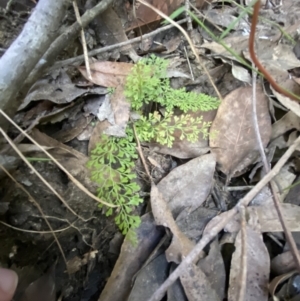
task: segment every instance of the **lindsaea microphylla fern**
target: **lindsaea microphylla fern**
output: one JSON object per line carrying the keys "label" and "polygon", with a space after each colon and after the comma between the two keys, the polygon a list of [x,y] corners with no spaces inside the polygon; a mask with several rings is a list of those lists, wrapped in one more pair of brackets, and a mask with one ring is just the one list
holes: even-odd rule
{"label": "lindsaea microphylla fern", "polygon": [[[110,203],[117,205],[115,221],[122,233],[126,234],[131,227],[134,228],[138,227],[140,223],[140,218],[132,214],[133,208],[144,201],[139,197],[138,192],[140,189],[139,185],[132,180],[136,178],[134,170],[135,161],[137,158],[136,145],[133,138],[133,131],[129,127],[126,132],[127,136],[126,138],[122,138],[110,137],[102,134],[101,141],[92,152],[88,163],[88,167],[92,168],[91,175],[92,173],[91,179],[97,183],[99,188],[97,189],[98,197]],[[109,208],[106,212],[106,216],[109,216],[113,214],[113,208]]]}
{"label": "lindsaea microphylla fern", "polygon": [[[178,133],[181,140],[185,139],[191,142],[197,142],[200,132],[206,139],[211,123],[202,121],[202,116],[194,118],[190,114],[186,114],[187,111],[206,111],[218,108],[219,102],[216,98],[192,92],[186,92],[184,88],[175,90],[171,88],[170,81],[166,77],[168,61],[152,56],[148,58],[139,61],[133,68],[127,78],[124,93],[133,110],[140,111],[143,105],[154,102],[166,110],[164,117],[157,111],[141,117],[134,124],[136,128],[138,138],[145,142],[155,141],[171,148],[174,141],[174,132]],[[98,184],[98,197],[110,203],[118,205],[116,209],[108,208],[106,212],[107,217],[114,214],[116,223],[123,234],[139,226],[141,218],[133,213],[135,207],[144,201],[137,195],[141,187],[135,182],[136,176],[134,169],[137,157],[136,144],[132,129],[129,124],[126,131],[127,137],[123,138],[110,137],[103,135],[91,154],[88,165],[92,170],[92,180]],[[174,115],[173,108],[180,108],[185,113],[178,116]]]}

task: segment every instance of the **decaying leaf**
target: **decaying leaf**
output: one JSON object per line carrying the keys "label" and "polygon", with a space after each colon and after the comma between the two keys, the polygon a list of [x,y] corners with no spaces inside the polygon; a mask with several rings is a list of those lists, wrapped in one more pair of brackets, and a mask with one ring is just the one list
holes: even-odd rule
{"label": "decaying leaf", "polygon": [[226,273],[223,258],[221,254],[219,243],[217,238],[210,243],[209,248],[209,252],[207,256],[199,261],[197,265],[199,266],[204,273],[212,289],[216,294],[219,300],[224,300],[225,296]]}
{"label": "decaying leaf", "polygon": [[[91,73],[92,77],[92,83],[105,87],[112,87],[116,88],[120,85],[123,85],[126,77],[130,72],[133,66],[134,65],[130,63],[114,62],[107,61],[99,62],[100,61],[90,64]],[[77,67],[81,73],[86,79],[90,81],[87,74],[86,67],[84,66]]]}
{"label": "decaying leaf", "polygon": [[293,100],[288,97],[285,96],[275,90],[271,87],[272,90],[274,94],[282,105],[289,109],[293,112],[298,116],[300,117],[300,106],[299,102]]}
{"label": "decaying leaf", "polygon": [[[268,300],[268,285],[270,266],[270,260],[268,251],[263,241],[261,234],[252,229],[248,226],[246,226],[246,244],[245,248],[247,253],[247,274],[245,290],[245,301],[264,301]],[[228,294],[228,301],[234,301],[239,300],[238,296],[241,285],[241,265],[242,255],[241,249],[242,239],[240,231],[236,238],[235,247],[235,251],[232,257],[230,273],[230,280]]]}
{"label": "decaying leaf", "polygon": [[70,141],[75,138],[84,131],[84,130],[89,124],[92,121],[93,117],[84,117],[83,115],[79,115],[77,120],[69,120],[69,128],[67,129],[63,129],[57,132],[53,135],[53,138],[59,141],[64,143]]}
{"label": "decaying leaf", "polygon": [[81,96],[88,94],[105,94],[107,93],[106,89],[97,87],[96,89],[87,89],[78,87],[72,82],[70,78],[65,71],[60,70],[58,74],[53,73],[35,83],[30,90],[21,106],[20,105],[19,110],[23,109],[32,101],[44,100],[48,100],[54,103],[59,104],[66,104]]}
{"label": "decaying leaf", "polygon": [[292,111],[290,111],[284,115],[281,119],[275,122],[272,126],[272,133],[271,140],[272,140],[282,135],[288,131],[292,129],[297,129],[299,132],[300,128],[300,117]]}
{"label": "decaying leaf", "polygon": [[55,275],[55,265],[53,265],[47,272],[47,273],[29,285],[25,291],[24,294],[20,300],[21,301],[38,301],[42,300],[49,301],[55,301],[56,299]]}
{"label": "decaying leaf", "polygon": [[180,230],[175,222],[167,203],[164,198],[162,194],[159,190],[154,183],[152,183],[151,190],[151,204],[153,215],[155,219],[156,224],[169,228],[173,235],[171,244],[166,252],[167,261],[171,262],[180,263],[182,256],[186,256],[192,249],[195,244],[187,238]]}
{"label": "decaying leaf", "polygon": [[[283,232],[282,226],[278,218],[278,214],[274,206],[269,204],[265,206],[251,206],[246,209],[247,215],[250,219],[254,219],[258,218],[261,229],[261,232]],[[300,207],[292,204],[283,203],[281,206],[282,212],[287,226],[291,232],[300,232],[300,226],[299,222],[300,216]],[[240,228],[240,223],[239,218],[240,217],[236,216],[226,225],[225,230],[229,232],[237,232]]]}
{"label": "decaying leaf", "polygon": [[278,255],[272,259],[271,264],[271,269],[274,274],[275,272],[275,275],[281,275],[287,273],[289,273],[297,269],[295,261],[292,253],[290,252],[292,251],[288,251]]}
{"label": "decaying leaf", "polygon": [[[217,115],[211,127],[211,132],[217,132],[216,136],[210,139],[210,145],[214,154],[215,154],[221,171],[227,175],[228,179],[241,173],[258,158],[258,148],[252,120],[252,87],[243,87],[233,91],[225,97],[218,110]],[[263,145],[266,146],[269,141],[271,134],[271,122],[268,107],[268,100],[261,87],[257,87],[256,93],[257,103],[257,117]]]}
{"label": "decaying leaf", "polygon": [[[162,18],[151,9],[147,7],[141,3],[137,3],[137,7],[135,9],[135,18],[129,25],[127,30],[131,30],[135,28],[144,26],[146,24],[149,29],[149,24],[159,20]],[[154,0],[147,0],[146,2],[150,3],[153,6],[159,10],[167,15],[169,15],[182,5],[185,2],[182,0],[170,0],[166,1]],[[207,3],[211,2],[211,0],[207,1],[203,0],[197,0],[193,3],[199,8],[203,7]]]}
{"label": "decaying leaf", "polygon": [[[98,28],[101,29],[96,32],[96,34],[103,45],[111,45],[123,42],[128,40],[127,36],[125,33],[121,19],[119,17],[115,11],[113,7],[109,7],[105,12],[105,13],[95,19],[95,23]],[[131,45],[121,47],[119,51],[123,54],[128,54],[135,63],[139,58],[134,49]]]}
{"label": "decaying leaf", "polygon": [[215,168],[215,157],[211,154],[207,154],[189,161],[189,162],[171,171],[157,186],[160,191],[163,192],[163,196],[174,216],[176,216],[185,208],[189,207],[191,211],[199,207],[206,199],[211,189],[212,181]]}
{"label": "decaying leaf", "polygon": [[167,277],[169,273],[169,264],[166,259],[164,253],[163,253],[150,262],[147,266],[143,267],[137,276],[133,287],[127,301],[133,301],[148,300],[152,295],[160,286],[164,282]]}
{"label": "decaying leaf", "polygon": [[105,287],[102,292],[98,301],[107,301],[126,300],[130,292],[133,276],[137,273],[153,250],[162,236],[163,232],[157,228],[153,222],[153,218],[149,214],[142,216],[142,222],[139,228],[133,231],[136,231],[138,241],[136,247],[127,235],[121,249],[121,251],[111,275],[107,282]]}
{"label": "decaying leaf", "polygon": [[[297,273],[296,271],[292,271],[282,275],[275,277],[271,282],[269,286],[269,290],[271,295],[274,301],[275,300],[278,299],[275,296],[276,290],[280,284],[284,283],[287,280]],[[281,296],[285,298],[289,296]],[[296,298],[295,300],[297,300]]]}
{"label": "decaying leaf", "polygon": [[214,289],[212,289],[211,284],[209,280],[199,267],[193,264],[190,264],[180,277],[181,282],[185,289],[185,291],[189,301],[196,301],[200,300],[213,301],[221,301],[221,300],[216,293]]}

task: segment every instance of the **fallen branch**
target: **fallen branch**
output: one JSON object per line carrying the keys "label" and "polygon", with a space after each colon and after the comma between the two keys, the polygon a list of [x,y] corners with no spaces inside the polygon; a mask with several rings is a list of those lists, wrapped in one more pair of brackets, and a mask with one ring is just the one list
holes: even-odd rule
{"label": "fallen branch", "polygon": [[[9,116],[13,116],[19,106],[22,99],[16,97],[29,74],[46,51],[57,35],[62,20],[65,15],[66,8],[70,4],[68,0],[53,1],[51,0],[40,0],[36,6],[32,14],[25,25],[21,33],[1,58],[0,61],[0,109],[6,112]],[[7,120],[0,116],[0,126],[4,131],[9,126]]]}

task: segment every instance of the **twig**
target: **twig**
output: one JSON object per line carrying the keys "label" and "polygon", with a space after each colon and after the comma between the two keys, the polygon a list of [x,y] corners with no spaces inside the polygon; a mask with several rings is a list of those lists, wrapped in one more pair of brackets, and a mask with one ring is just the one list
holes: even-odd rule
{"label": "twig", "polygon": [[240,271],[239,288],[238,297],[237,301],[244,301],[245,293],[246,293],[247,275],[247,241],[246,220],[246,213],[245,206],[241,206],[239,207],[241,219],[241,256],[240,261],[241,259]]}
{"label": "twig", "polygon": [[296,149],[300,143],[300,137],[298,137],[279,160],[272,170],[261,179],[261,181],[256,184],[253,189],[244,196],[234,208],[224,213],[223,218],[218,223],[214,225],[208,233],[203,235],[201,239],[196,245],[192,251],[186,256],[175,270],[159,288],[152,296],[148,301],[160,301],[164,295],[167,290],[187,268],[191,264],[196,260],[203,249],[226,225],[230,220],[234,218],[235,214],[238,213],[238,208],[243,205],[243,206],[247,206],[251,201],[270,180],[278,174],[280,170]]}
{"label": "twig", "polygon": [[[274,181],[270,181],[269,185],[273,196],[273,200],[274,206],[277,212],[279,219],[292,252],[296,266],[300,273],[300,258],[298,250],[294,239],[289,229],[286,224],[285,219],[283,215],[278,195],[276,191],[276,187]],[[262,160],[264,169],[266,173],[270,172],[270,166],[268,162],[265,154],[263,145],[258,124],[257,114],[256,109],[256,72],[252,70],[252,86],[253,90],[252,97],[252,111],[253,125],[257,143],[259,148],[260,156]]]}
{"label": "twig", "polygon": [[189,0],[185,0],[185,12],[187,20],[187,29],[190,34],[192,33],[193,29],[191,17],[189,13],[190,9],[190,2]]}
{"label": "twig", "polygon": [[191,67],[190,61],[188,55],[186,48],[185,46],[184,49],[187,61],[191,76],[192,81],[194,81],[195,80],[192,68]]}
{"label": "twig", "polygon": [[77,22],[78,22],[81,27],[81,37],[83,49],[84,55],[85,64],[88,78],[91,80],[92,80],[92,76],[91,74],[89,61],[88,56],[87,46],[85,36],[84,31],[81,20],[79,11],[76,0],[73,0],[73,5]]}
{"label": "twig", "polygon": [[249,48],[250,56],[253,62],[257,67],[258,69],[270,83],[273,88],[278,92],[294,100],[299,101],[300,101],[300,96],[296,95],[290,91],[286,90],[277,84],[276,82],[266,69],[265,69],[256,56],[254,48],[255,40],[255,36],[256,26],[258,21],[258,17],[260,8],[260,0],[257,0],[257,1],[254,6],[253,16],[252,17],[251,30],[249,38]]}
{"label": "twig", "polygon": [[[68,0],[53,1],[45,0],[40,0],[36,6],[20,34],[1,58],[0,61],[0,108],[10,116],[14,116],[23,98],[17,97],[18,92],[22,89],[24,82],[31,71],[56,37],[63,18],[65,15],[65,11],[69,4]],[[6,130],[9,124],[6,119],[0,116],[0,127]]]}
{"label": "twig", "polygon": [[[165,31],[174,27],[174,26],[175,25],[172,24],[165,26],[142,36],[138,37],[122,42],[93,50],[88,53],[89,58],[90,57],[106,52],[116,49],[117,49],[130,44],[137,43],[143,40],[156,35],[161,32]],[[45,71],[49,72],[58,68],[71,65],[79,62],[83,61],[84,57],[85,56],[81,55],[79,56],[61,61],[56,62],[54,65]],[[177,22],[178,24],[182,24],[186,22],[187,20],[186,18]]]}
{"label": "twig", "polygon": [[133,123],[133,129],[135,138],[138,146],[137,149],[142,162],[145,169],[146,173],[149,178],[149,179],[152,183],[152,178],[149,171],[148,166],[144,157],[142,149],[140,143],[140,141],[137,134],[136,129]]}
{"label": "twig", "polygon": [[[17,231],[28,233],[39,234],[48,234],[59,233],[67,230],[71,228],[71,226],[66,227],[61,229],[46,231],[29,230],[16,227],[6,223],[2,221],[0,221],[0,224],[2,224],[7,227]],[[61,247],[60,248],[61,250]],[[64,260],[65,262],[65,259]]]}
{"label": "twig", "polygon": [[52,155],[39,144],[29,135],[20,128],[11,118],[0,109],[0,113],[12,124],[25,136],[34,144],[44,152],[48,157],[52,159],[55,164],[63,171],[67,174],[70,179],[78,188],[84,192],[93,199],[99,203],[106,205],[106,206],[114,208],[119,206],[105,202],[94,195],[89,191],[76,179],[55,159]]}
{"label": "twig", "polygon": [[225,190],[230,191],[241,191],[250,190],[255,186],[248,185],[250,186],[229,186],[225,187]]}
{"label": "twig", "polygon": [[191,8],[192,7],[195,12],[199,14],[199,16],[201,16],[206,20],[208,20],[211,24],[211,25],[217,29],[221,32],[224,30],[219,26],[216,24],[215,23],[212,19],[203,14],[202,12],[198,10],[196,6],[192,3],[190,3]]}

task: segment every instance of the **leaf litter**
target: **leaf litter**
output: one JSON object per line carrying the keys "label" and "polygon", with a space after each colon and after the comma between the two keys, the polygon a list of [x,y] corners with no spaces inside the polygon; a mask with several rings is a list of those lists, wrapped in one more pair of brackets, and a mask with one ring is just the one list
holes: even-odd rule
{"label": "leaf litter", "polygon": [[[220,34],[235,22],[230,32],[223,40],[235,53],[229,53],[202,28],[198,27],[207,41],[198,40],[198,48],[211,74],[220,73],[215,81],[224,98],[217,110],[188,112],[191,119],[202,118],[204,122],[212,122],[209,136],[205,137],[201,132],[193,143],[181,137],[180,131],[173,131],[173,143],[171,147],[153,141],[147,142],[141,141],[140,151],[146,155],[146,163],[152,175],[158,170],[163,170],[154,182],[148,179],[140,158],[133,163],[138,176],[135,180],[142,188],[140,194],[145,199],[150,199],[148,205],[140,205],[134,209],[141,217],[141,225],[126,234],[118,255],[110,264],[105,263],[109,255],[103,244],[91,245],[91,228],[99,235],[104,231],[103,242],[107,245],[116,231],[111,218],[106,222],[100,211],[90,198],[84,198],[73,185],[63,186],[70,205],[87,218],[102,220],[96,229],[92,222],[87,225],[78,222],[73,229],[80,238],[78,244],[62,237],[62,242],[80,251],[73,254],[70,248],[68,256],[83,262],[91,250],[98,252],[97,263],[89,265],[90,270],[84,271],[84,264],[76,269],[85,275],[87,282],[91,282],[102,267],[106,277],[97,282],[96,288],[86,290],[85,294],[92,294],[93,290],[99,301],[120,300],[148,300],[196,246],[205,233],[209,233],[213,223],[221,222],[228,213],[245,194],[242,188],[258,182],[265,175],[259,165],[261,160],[252,119],[252,102],[253,94],[248,43],[249,37],[242,32],[249,31],[249,16],[237,17],[243,10],[229,5],[221,10],[214,0],[212,6],[206,12],[207,24],[215,24],[214,33]],[[90,180],[90,171],[86,166],[91,152],[97,144],[103,143],[102,136],[127,137],[127,129],[132,121],[140,118],[141,112],[133,113],[124,92],[126,80],[139,58],[138,53],[152,52],[154,41],[150,38],[148,47],[133,44],[90,61],[92,80],[88,78],[86,68],[82,66],[58,70],[38,80],[28,93],[19,110],[16,120],[24,127],[33,125],[32,135],[38,143],[48,148],[53,156],[91,191],[96,192],[98,186]],[[220,242],[226,234],[220,233],[199,255],[197,260],[189,264],[176,283],[167,290],[167,300],[236,300],[242,292],[245,296],[243,300],[267,300],[269,283],[272,279],[270,294],[282,298],[292,298],[289,287],[296,281],[293,274],[285,274],[294,270],[296,266],[274,206],[270,190],[266,186],[246,209],[246,226],[241,221],[241,214],[236,215],[223,230],[232,234],[230,245],[236,250],[229,252]],[[257,82],[256,92],[257,104],[257,118],[263,146],[269,154],[269,163],[272,167],[282,155],[282,150],[289,147],[299,135],[299,104],[277,92],[266,82]],[[128,34],[150,31],[159,25],[160,16],[139,3],[136,9],[136,15],[131,15],[133,8],[127,2],[122,11],[116,7],[110,8],[102,24],[96,23],[102,42],[109,44],[128,41]],[[277,44],[271,39],[260,39],[256,49],[258,57],[264,66],[280,85],[299,95],[299,61],[292,50],[294,45],[288,42]],[[291,197],[291,192],[298,194],[299,186],[291,187],[297,179],[299,157],[295,154],[275,179],[286,225],[293,234],[298,245],[299,219],[299,202],[293,204],[298,197]],[[195,88],[210,95],[216,95],[203,71],[195,79],[186,73],[188,62],[181,59],[169,74],[172,84],[177,87]],[[162,57],[172,54],[177,57],[182,57],[181,33],[172,30],[163,38],[155,37],[166,51],[161,53]],[[286,0],[282,6],[284,21],[279,18],[281,14],[273,15],[271,10],[263,10],[265,16],[283,24],[288,30],[292,24],[288,15],[300,20],[299,8],[292,9],[293,2]],[[10,208],[3,211],[9,217],[13,216],[15,225],[43,229],[43,224],[29,220],[30,213],[22,218],[22,212],[16,210],[13,203]],[[67,223],[73,225],[74,219],[60,206],[49,211],[49,205],[42,203],[50,218],[67,219]],[[149,0],[152,5],[169,15],[181,5],[183,1],[170,1],[170,6]],[[279,30],[262,21],[258,26],[261,34],[275,36]],[[226,206],[217,206],[216,195],[211,192],[219,186],[218,196],[229,192],[231,198],[226,198]],[[166,115],[165,107],[152,104],[141,109],[148,114],[157,110],[162,117]],[[41,158],[40,151],[25,144],[19,147]],[[174,118],[168,125],[170,129],[184,113],[176,108]],[[79,289],[64,293],[64,300],[73,300]],[[192,72],[199,74],[199,67],[192,59],[190,63]],[[204,1],[196,1],[196,7],[205,8]],[[192,51],[187,47],[185,56],[192,58]],[[270,112],[270,101],[275,103],[274,114]],[[62,175],[56,171],[60,182],[66,181]],[[285,108],[287,112],[278,109],[277,101]],[[64,280],[64,287],[71,288],[69,281]],[[230,258],[229,265],[223,264],[226,256]],[[242,282],[242,275],[246,269],[247,277]],[[63,289],[58,283],[56,290],[60,293]],[[56,178],[53,170],[48,179]],[[285,288],[281,290],[277,283],[283,283]],[[97,45],[96,38],[89,46]],[[241,65],[242,60],[247,62],[248,66]],[[118,182],[121,177],[115,177],[113,181]],[[247,265],[241,264],[245,256]],[[51,204],[57,204],[57,200],[51,200]],[[220,57],[224,66],[220,68]],[[71,69],[77,76],[71,76]],[[167,170],[163,165],[171,165]],[[82,79],[88,82],[82,85]]]}

